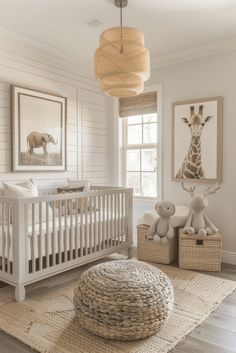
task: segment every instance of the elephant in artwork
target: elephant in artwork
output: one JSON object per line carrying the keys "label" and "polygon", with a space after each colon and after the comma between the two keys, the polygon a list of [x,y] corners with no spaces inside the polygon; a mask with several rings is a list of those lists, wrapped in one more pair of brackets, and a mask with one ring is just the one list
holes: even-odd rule
{"label": "elephant in artwork", "polygon": [[58,139],[56,142],[54,139],[50,134],[46,133],[42,133],[34,131],[27,136],[27,142],[28,150],[30,154],[33,154],[34,150],[34,148],[38,148],[42,147],[45,155],[47,154],[47,144],[51,142],[52,143],[55,145],[58,143]]}

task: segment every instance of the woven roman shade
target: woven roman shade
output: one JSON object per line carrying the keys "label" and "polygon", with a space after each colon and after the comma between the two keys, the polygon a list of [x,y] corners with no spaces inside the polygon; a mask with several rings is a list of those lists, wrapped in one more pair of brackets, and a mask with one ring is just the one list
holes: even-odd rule
{"label": "woven roman shade", "polygon": [[122,118],[130,116],[142,115],[147,114],[152,114],[157,112],[157,93],[158,92],[154,91],[153,92],[149,92],[137,95],[137,96],[132,97],[120,98],[119,101],[119,117]]}

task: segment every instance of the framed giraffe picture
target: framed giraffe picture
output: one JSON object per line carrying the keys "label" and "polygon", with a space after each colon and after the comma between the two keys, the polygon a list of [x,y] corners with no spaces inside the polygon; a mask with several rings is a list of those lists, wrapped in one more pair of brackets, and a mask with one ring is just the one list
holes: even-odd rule
{"label": "framed giraffe picture", "polygon": [[184,101],[176,102],[172,104],[172,180],[187,180],[197,182],[222,182],[222,105],[223,101],[222,97],[207,98]]}

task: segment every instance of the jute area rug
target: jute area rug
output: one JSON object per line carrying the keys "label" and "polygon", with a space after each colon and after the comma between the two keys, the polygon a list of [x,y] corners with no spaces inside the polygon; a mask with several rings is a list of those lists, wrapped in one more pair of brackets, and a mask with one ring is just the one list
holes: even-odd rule
{"label": "jute area rug", "polygon": [[74,318],[74,313],[72,297],[75,285],[81,273],[91,265],[85,266],[31,285],[27,287],[27,296],[24,302],[20,303],[14,302],[14,289],[10,286],[5,287],[0,290],[0,329],[13,336],[22,342],[39,352],[46,353],[162,353],[168,352],[184,339],[191,331],[208,317],[211,312],[215,311],[224,298],[236,288],[236,282],[222,279],[207,275],[163,265],[156,265],[170,277],[174,288],[175,302],[174,310],[169,320],[158,333],[147,339],[130,342],[110,341],[95,336],[84,330]]}

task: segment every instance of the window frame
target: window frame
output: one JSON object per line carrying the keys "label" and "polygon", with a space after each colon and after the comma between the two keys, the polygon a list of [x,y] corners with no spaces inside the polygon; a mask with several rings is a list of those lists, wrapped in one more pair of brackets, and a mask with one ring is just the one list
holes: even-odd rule
{"label": "window frame", "polygon": [[[120,143],[120,152],[119,165],[122,171],[119,178],[120,180],[120,184],[126,187],[126,182],[127,164],[126,162],[127,150],[138,149],[147,149],[156,148],[157,156],[156,170],[157,176],[157,196],[153,197],[147,196],[134,196],[134,200],[145,201],[162,201],[162,96],[161,85],[156,85],[145,88],[144,92],[157,91],[157,143],[128,145],[128,119],[124,118],[120,119],[120,129],[122,136],[119,137]],[[139,172],[141,173],[141,169]]]}

